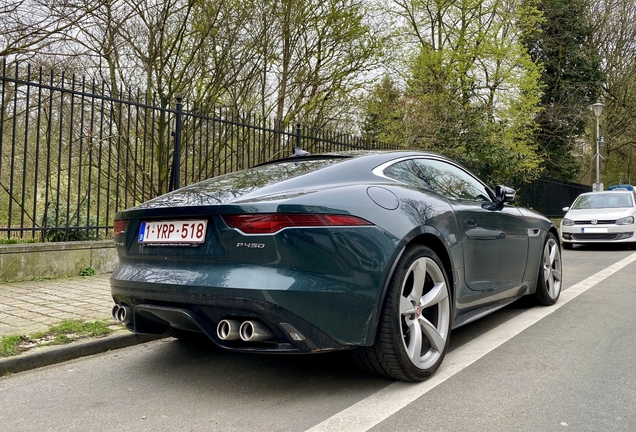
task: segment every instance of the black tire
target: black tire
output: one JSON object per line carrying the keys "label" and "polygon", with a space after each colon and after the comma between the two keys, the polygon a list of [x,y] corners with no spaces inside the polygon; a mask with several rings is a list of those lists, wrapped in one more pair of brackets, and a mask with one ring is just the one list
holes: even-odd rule
{"label": "black tire", "polygon": [[538,275],[536,291],[534,295],[535,299],[538,304],[547,306],[555,304],[560,295],[562,286],[562,268],[561,251],[557,240],[553,233],[549,233],[545,241]]}
{"label": "black tire", "polygon": [[571,243],[564,243],[562,244],[563,248],[563,249],[570,250],[574,249],[573,248],[573,244]]}
{"label": "black tire", "polygon": [[[448,349],[450,339],[451,319],[453,310],[447,272],[438,256],[428,247],[421,245],[411,245],[405,251],[398,263],[388,289],[381,313],[374,346],[368,347],[359,347],[354,353],[355,360],[363,370],[383,377],[412,382],[422,381],[430,377],[439,367]],[[418,285],[422,291],[417,290]]]}

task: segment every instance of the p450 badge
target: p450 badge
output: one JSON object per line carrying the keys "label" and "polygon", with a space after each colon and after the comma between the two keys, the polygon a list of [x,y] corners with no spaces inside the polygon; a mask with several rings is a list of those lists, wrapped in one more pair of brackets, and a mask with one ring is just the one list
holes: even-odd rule
{"label": "p450 badge", "polygon": [[265,247],[265,244],[263,243],[244,243],[240,242],[236,244],[236,248],[243,247],[257,249],[261,249]]}

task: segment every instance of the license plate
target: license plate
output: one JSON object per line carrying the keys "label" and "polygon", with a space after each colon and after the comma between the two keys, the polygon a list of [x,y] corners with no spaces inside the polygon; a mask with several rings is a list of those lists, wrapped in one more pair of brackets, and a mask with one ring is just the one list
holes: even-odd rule
{"label": "license plate", "polygon": [[606,228],[581,228],[581,233],[608,233],[608,229]]}
{"label": "license plate", "polygon": [[162,221],[142,222],[140,228],[138,239],[138,243],[149,244],[200,244],[204,242],[207,228],[207,220],[171,220],[169,221]]}

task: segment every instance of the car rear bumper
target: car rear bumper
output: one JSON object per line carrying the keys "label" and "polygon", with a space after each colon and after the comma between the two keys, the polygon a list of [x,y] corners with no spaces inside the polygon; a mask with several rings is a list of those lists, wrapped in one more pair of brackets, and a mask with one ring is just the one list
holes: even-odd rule
{"label": "car rear bumper", "polygon": [[[288,311],[277,310],[273,305],[266,302],[234,298],[224,298],[223,301],[217,301],[215,305],[200,305],[173,303],[169,306],[156,305],[155,302],[144,302],[132,307],[133,319],[125,325],[131,332],[149,334],[163,334],[170,328],[203,333],[218,346],[225,349],[235,351],[271,353],[295,353],[340,350],[352,347],[340,343],[309,323]],[[217,333],[218,323],[224,319],[231,319],[239,323],[246,321],[262,323],[271,331],[271,339],[263,341],[253,341],[245,342],[240,339],[221,340]]]}
{"label": "car rear bumper", "polygon": [[[296,274],[291,270],[285,274],[266,268],[235,268],[228,274],[216,268],[214,272],[207,268],[180,270],[176,268],[121,264],[111,277],[111,293],[116,304],[131,307],[131,318],[126,327],[136,333],[161,334],[171,327],[178,329],[203,332],[217,345],[228,350],[268,352],[312,352],[345,349],[360,345],[371,345],[375,335],[376,303],[381,294],[385,274],[354,274],[347,280],[320,275]],[[264,324],[273,334],[272,341],[253,343],[240,340],[221,340],[217,334],[217,326],[223,318],[238,321],[253,320]],[[243,288],[231,288],[231,284]]]}

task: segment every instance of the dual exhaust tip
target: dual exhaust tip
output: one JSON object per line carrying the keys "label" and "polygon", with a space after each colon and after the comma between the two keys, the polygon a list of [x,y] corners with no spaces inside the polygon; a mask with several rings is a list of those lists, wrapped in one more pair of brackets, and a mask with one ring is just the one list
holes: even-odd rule
{"label": "dual exhaust tip", "polygon": [[[272,341],[274,336],[270,329],[264,324],[258,321],[252,320],[241,321],[228,319],[222,319],[217,326],[217,336],[222,340],[242,340],[246,342]],[[112,309],[111,314],[113,319],[119,322],[126,324],[132,321],[133,309],[128,306],[116,304]]]}
{"label": "dual exhaust tip", "polygon": [[228,319],[222,319],[217,326],[217,336],[223,341],[240,340],[247,342],[272,341],[274,339],[274,335],[266,325],[258,321],[252,320],[241,321]]}
{"label": "dual exhaust tip", "polygon": [[116,304],[113,308],[111,312],[112,318],[115,320],[125,324],[132,321],[132,308],[128,306]]}

